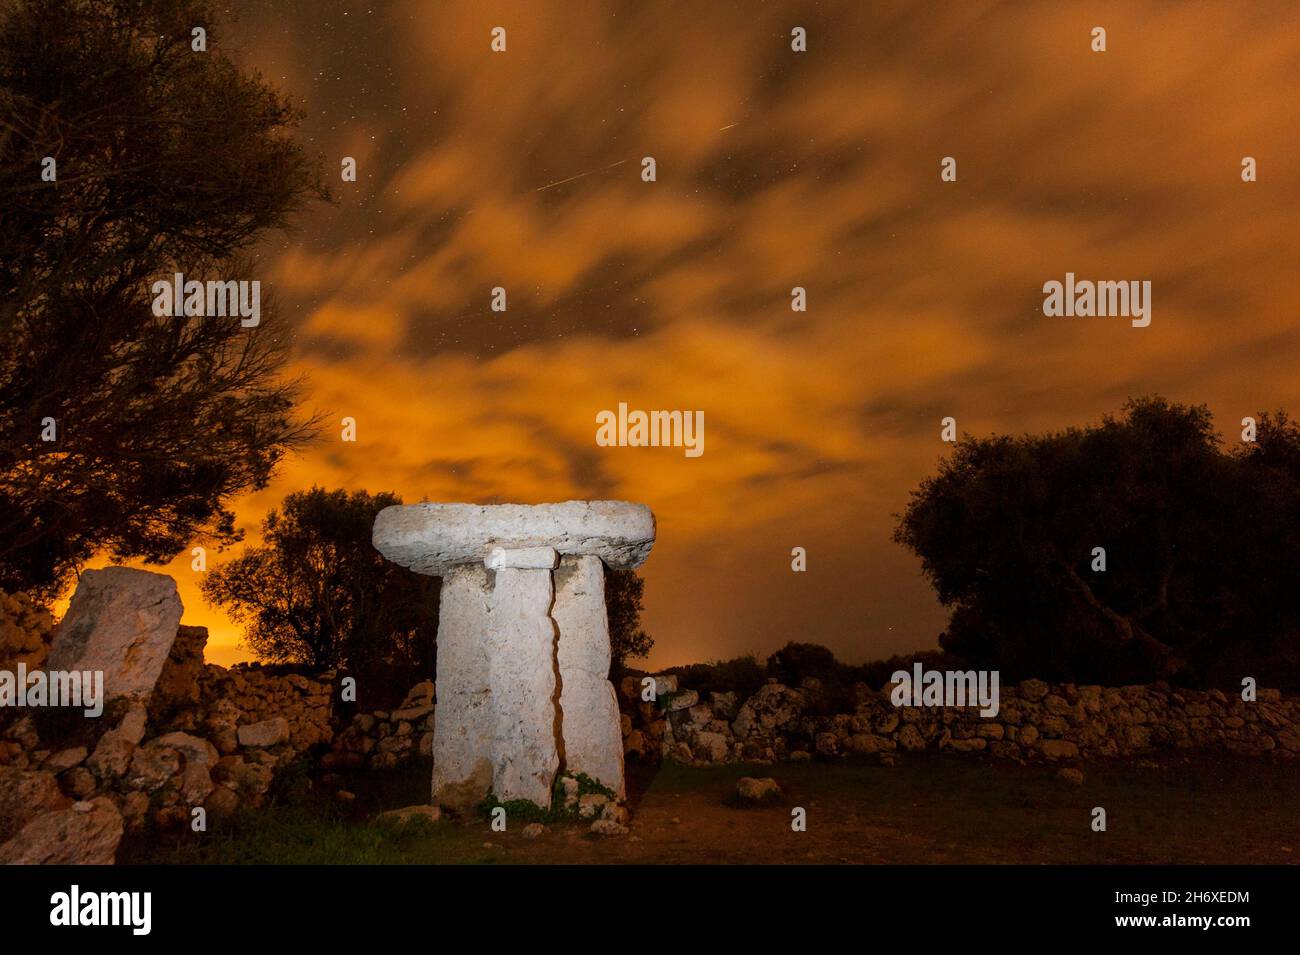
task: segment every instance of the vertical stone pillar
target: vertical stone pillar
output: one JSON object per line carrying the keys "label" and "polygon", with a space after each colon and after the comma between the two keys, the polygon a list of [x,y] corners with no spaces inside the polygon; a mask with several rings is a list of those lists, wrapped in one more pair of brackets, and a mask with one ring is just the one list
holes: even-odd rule
{"label": "vertical stone pillar", "polygon": [[611,661],[611,651],[604,588],[604,567],[599,557],[586,555],[564,558],[555,574],[556,594],[552,615],[559,630],[557,656],[560,679],[560,703],[565,768],[568,773],[584,773],[612,790],[622,799],[625,795],[623,753],[620,720],[615,691],[608,678]]}
{"label": "vertical stone pillar", "polygon": [[556,735],[556,709],[555,626],[550,614],[553,597],[552,570],[557,553],[549,546],[514,550],[495,549],[485,563],[496,572],[487,649],[489,683],[494,714],[492,746],[492,791],[501,802],[524,798],[545,809],[551,806],[552,787],[559,764]]}
{"label": "vertical stone pillar", "polygon": [[486,640],[489,630],[489,604],[491,595],[487,570],[480,564],[466,564],[444,570],[441,589],[438,634],[437,694],[433,749],[434,760],[432,784],[434,802],[468,809],[485,797],[492,783],[491,746],[493,727]]}

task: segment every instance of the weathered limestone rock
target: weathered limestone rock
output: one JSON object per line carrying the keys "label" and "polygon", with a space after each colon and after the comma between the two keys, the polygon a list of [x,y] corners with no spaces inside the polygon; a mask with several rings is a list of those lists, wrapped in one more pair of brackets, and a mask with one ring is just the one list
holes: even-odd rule
{"label": "weathered limestone rock", "polygon": [[0,591],[0,669],[16,672],[20,663],[24,664],[29,671],[42,668],[48,653],[54,625],[51,614],[25,593],[10,594]]}
{"label": "weathered limestone rock", "polygon": [[0,767],[0,843],[13,835],[39,815],[68,805],[68,800],[61,794],[54,773],[47,771],[25,771],[10,767]]}
{"label": "weathered limestone rock", "polygon": [[490,570],[499,570],[505,568],[534,569],[552,569],[556,567],[558,555],[553,547],[537,547],[514,549],[497,547],[493,549],[484,562],[485,566]]}
{"label": "weathered limestone rock", "polygon": [[384,812],[379,814],[375,819],[380,822],[390,822],[399,825],[404,825],[418,819],[426,820],[430,822],[438,822],[441,816],[438,806],[420,805],[414,805],[408,807]]}
{"label": "weathered limestone rock", "polygon": [[761,778],[746,777],[739,780],[737,784],[737,795],[739,799],[750,802],[756,802],[775,797],[780,795],[781,791],[775,780],[769,777]]}
{"label": "weathered limestone rock", "polygon": [[268,747],[288,742],[290,737],[290,727],[287,719],[283,717],[274,717],[270,719],[238,727],[237,733],[239,745],[247,747]]}
{"label": "weathered limestone rock", "polygon": [[104,733],[86,763],[87,768],[102,781],[111,781],[123,775],[129,767],[135,749],[143,738],[146,728],[147,714],[143,704],[135,703],[130,706],[117,727]]}
{"label": "weathered limestone rock", "polygon": [[492,744],[493,792],[502,801],[525,799],[545,808],[550,808],[552,783],[559,766],[556,735],[554,646],[556,628],[548,613],[554,596],[550,570],[506,565],[497,572],[490,613],[492,625],[488,633],[489,686],[494,715]]}
{"label": "weathered limestone rock", "polygon": [[150,745],[136,749],[132,755],[126,781],[130,788],[148,793],[152,793],[160,789],[179,773],[181,768],[181,755],[177,750],[165,747]]}
{"label": "weathered limestone rock", "polygon": [[584,773],[612,790],[621,798],[625,796],[622,735],[615,691],[608,679],[611,657],[608,620],[604,599],[604,569],[599,557],[585,556],[565,558],[556,574],[556,595],[552,614],[559,631],[557,657],[560,679],[560,702],[564,761],[568,773]]}
{"label": "weathered limestone rock", "polygon": [[44,771],[58,774],[82,764],[88,754],[87,748],[83,746],[64,749],[53,754],[45,760],[41,767]]}
{"label": "weathered limestone rock", "polygon": [[615,501],[571,501],[562,503],[537,505],[482,505],[425,503],[387,507],[377,516],[372,537],[375,547],[388,559],[419,573],[439,575],[452,566],[486,561],[494,548],[515,549],[550,547],[562,555],[593,555],[615,568],[636,567],[647,558],[655,537],[654,515],[644,505]]}
{"label": "weathered limestone rock", "polygon": [[623,744],[615,692],[608,680],[610,657],[608,622],[604,601],[604,563],[617,568],[633,568],[645,560],[654,542],[654,517],[646,506],[626,502],[569,502],[534,506],[510,505],[422,504],[387,508],[378,515],[371,539],[386,558],[418,572],[443,576],[438,643],[438,681],[432,744],[434,800],[444,806],[477,802],[488,788],[503,802],[522,798],[549,808],[558,769],[587,774],[623,797]]}
{"label": "weathered limestone rock", "polygon": [[183,607],[172,577],[123,567],[113,567],[83,572],[67,612],[56,628],[46,666],[50,670],[104,671],[104,695],[109,700],[122,696],[144,700],[152,693],[177,634]]}
{"label": "weathered limestone rock", "polygon": [[220,759],[217,749],[205,739],[181,732],[171,732],[152,741],[144,748],[165,748],[178,752],[182,757],[183,766],[178,796],[184,804],[191,807],[201,805],[213,790],[214,786],[210,775]]}
{"label": "weathered limestone rock", "polygon": [[41,864],[77,864],[100,865],[112,864],[124,830],[123,817],[109,797],[101,796],[87,802],[77,802],[68,808],[42,814],[31,820],[11,839],[0,846],[0,864],[34,865]]}
{"label": "weathered limestone rock", "polygon": [[171,714],[180,707],[197,705],[200,700],[200,680],[204,666],[204,649],[209,635],[206,627],[180,626],[155,686],[149,708],[151,712],[163,718]]}
{"label": "weathered limestone rock", "polygon": [[481,564],[461,566],[448,572],[443,576],[439,609],[437,702],[435,706],[433,788],[434,801],[454,809],[465,809],[484,798],[491,784],[491,760],[493,725],[489,686],[487,642],[490,589],[487,572]]}

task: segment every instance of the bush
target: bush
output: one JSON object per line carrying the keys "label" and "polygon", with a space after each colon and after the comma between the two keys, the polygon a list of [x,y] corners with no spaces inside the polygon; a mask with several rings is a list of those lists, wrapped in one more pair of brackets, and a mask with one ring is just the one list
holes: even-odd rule
{"label": "bush", "polygon": [[786,686],[798,687],[804,679],[810,677],[826,683],[838,682],[844,679],[846,667],[839,662],[828,648],[816,644],[791,642],[767,658],[767,674]]}

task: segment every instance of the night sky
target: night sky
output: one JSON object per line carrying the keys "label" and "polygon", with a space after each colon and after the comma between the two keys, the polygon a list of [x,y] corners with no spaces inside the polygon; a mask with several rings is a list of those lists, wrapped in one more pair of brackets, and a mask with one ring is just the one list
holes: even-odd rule
{"label": "night sky", "polygon": [[[339,204],[309,209],[262,250],[262,277],[296,325],[294,370],[309,379],[309,408],[328,415],[323,440],[285,465],[272,487],[237,504],[249,534],[286,493],[316,484],[446,501],[539,503],[585,497],[640,500],[656,511],[660,537],[644,570],[653,666],[770,652],[790,640],[821,642],[852,662],[934,645],[945,618],[913,557],[889,539],[897,513],[944,453],[939,420],[951,414],[963,433],[1026,432],[1094,422],[1138,394],[1209,404],[1226,433],[1245,415],[1282,405],[1300,413],[1296,396],[1300,170],[1295,109],[1300,81],[1300,10],[1294,2],[920,3],[604,2],[277,2],[231,4],[239,19],[214,32],[216,44],[293,95],[307,113],[301,135],[332,177]],[[705,411],[705,454],[692,460],[678,448],[600,448],[595,441],[595,415],[624,401],[632,408]],[[1151,327],[1115,318],[1045,318],[1042,285],[1070,270],[1083,278],[1153,282]],[[202,602],[186,555],[173,564],[190,622],[211,627],[210,661],[243,660],[238,630]],[[357,157],[359,182],[337,181],[341,157]],[[359,442],[339,441],[341,417],[357,418]],[[1242,156],[1258,159],[1259,182],[1241,182]],[[808,572],[790,571],[792,547],[808,548]],[[807,288],[808,312],[791,312],[791,287]],[[508,312],[489,310],[491,288],[507,288]],[[808,52],[790,51],[792,27],[808,29]],[[641,157],[656,157],[658,182],[641,182]],[[1108,52],[1091,52],[1091,28],[1108,29]],[[940,182],[942,157],[957,158],[958,181]],[[489,50],[492,27],[506,27],[507,52]]]}

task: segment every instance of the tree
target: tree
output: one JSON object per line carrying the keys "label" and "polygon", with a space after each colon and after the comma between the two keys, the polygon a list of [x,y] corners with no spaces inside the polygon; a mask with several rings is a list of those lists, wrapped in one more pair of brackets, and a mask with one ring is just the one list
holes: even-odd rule
{"label": "tree", "polygon": [[805,678],[811,677],[824,683],[838,680],[846,668],[835,657],[830,649],[817,644],[790,642],[768,657],[766,663],[768,675],[787,686],[798,687]]}
{"label": "tree", "polygon": [[274,663],[304,663],[316,669],[346,667],[372,701],[392,688],[400,697],[414,682],[434,676],[439,578],[415,574],[384,559],[370,543],[375,517],[382,508],[402,503],[395,494],[313,489],[287,495],[280,509],[269,512],[262,525],[263,543],[206,574],[200,585],[205,598],[245,627],[246,641],[258,656]]}
{"label": "tree", "polygon": [[[152,282],[181,273],[188,279],[251,280],[246,252],[310,198],[327,198],[319,169],[290,138],[300,115],[258,76],[245,75],[221,52],[209,5],[197,0],[15,0],[0,8],[0,586],[54,594],[81,562],[102,551],[116,558],[164,562],[197,537],[227,543],[239,538],[227,503],[239,493],[264,487],[282,456],[310,437],[314,423],[295,416],[301,382],[283,378],[286,338],[270,302],[263,300],[260,326],[246,329],[237,316],[154,316]],[[191,31],[198,25],[207,30],[207,51],[191,49]]]}
{"label": "tree", "polygon": [[999,667],[1010,680],[1025,677],[1115,683],[1165,679],[1239,686],[1244,674],[1280,682],[1296,680],[1297,637],[1300,633],[1300,430],[1282,413],[1260,415],[1258,440],[1224,451],[1207,408],[1178,405],[1155,396],[1128,402],[1119,418],[1106,417],[1096,426],[1038,436],[965,438],[934,476],[923,481],[900,520],[894,538],[916,552],[942,603],[953,610],[940,646],[977,666]]}
{"label": "tree", "polygon": [[643,609],[644,580],[632,570],[605,570],[605,596],[611,644],[611,671],[621,671],[629,658],[641,658],[647,656],[655,642],[640,625],[640,615]]}

